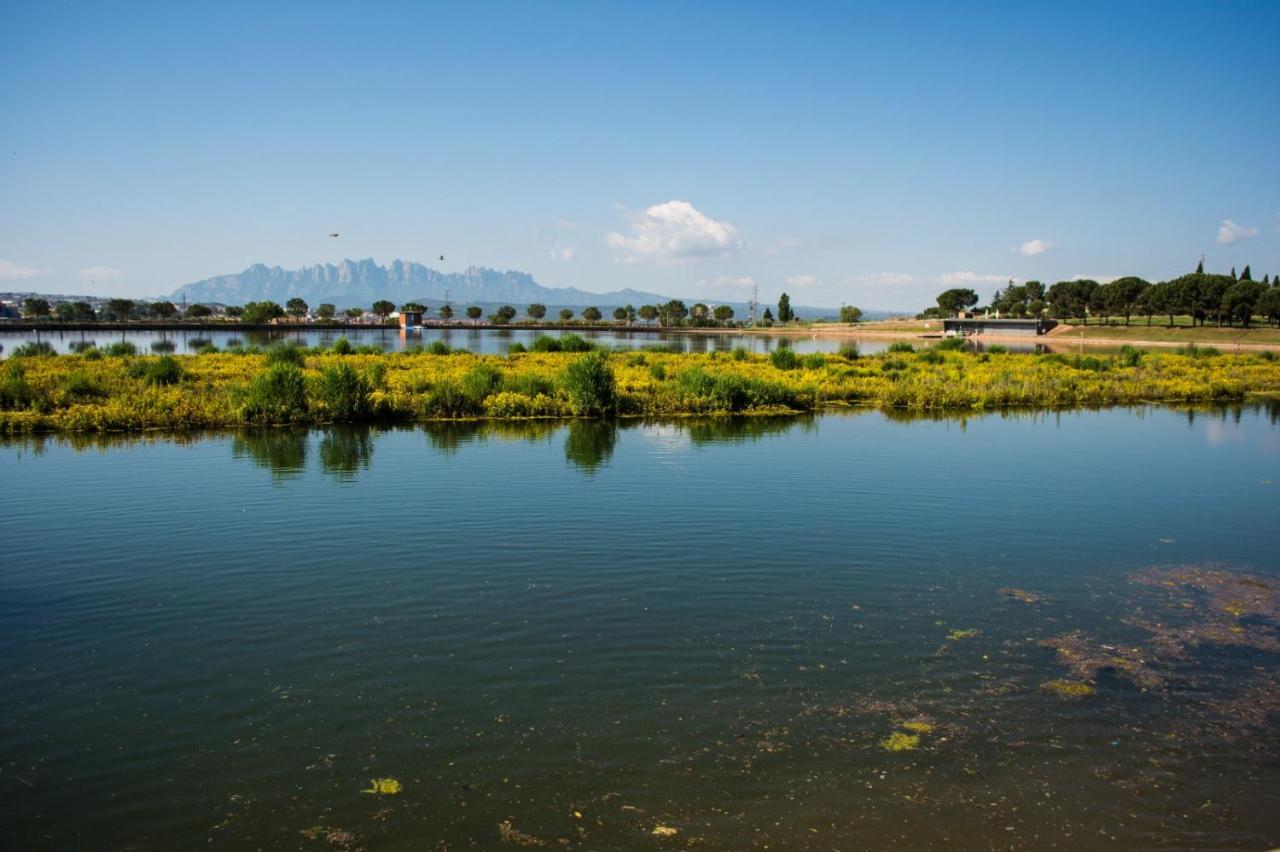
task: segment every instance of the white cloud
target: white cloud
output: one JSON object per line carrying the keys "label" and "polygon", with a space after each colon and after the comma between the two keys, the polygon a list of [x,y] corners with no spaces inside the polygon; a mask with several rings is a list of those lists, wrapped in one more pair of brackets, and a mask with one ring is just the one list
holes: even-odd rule
{"label": "white cloud", "polygon": [[121,279],[125,276],[122,270],[106,266],[96,266],[79,270],[81,279],[88,282],[99,281],[112,281]]}
{"label": "white cloud", "polygon": [[1122,276],[1114,275],[1078,274],[1074,274],[1070,280],[1092,280],[1101,284],[1105,284],[1116,280]]}
{"label": "white cloud", "polygon": [[562,247],[557,243],[549,252],[551,259],[566,262],[573,260],[576,255],[576,249],[571,246]]}
{"label": "white cloud", "polygon": [[1249,238],[1257,235],[1259,231],[1258,227],[1242,226],[1226,218],[1219,227],[1216,241],[1221,244],[1231,244],[1243,239]]}
{"label": "white cloud", "polygon": [[812,275],[797,275],[793,276],[788,276],[785,280],[787,286],[795,288],[804,288],[812,286],[817,283],[818,279]]}
{"label": "white cloud", "polygon": [[787,252],[799,246],[801,242],[797,239],[788,237],[784,237],[776,240],[765,248],[763,252],[765,255],[774,256]]}
{"label": "white cloud", "polygon": [[883,271],[878,273],[850,277],[845,283],[854,284],[901,285],[914,282],[915,278],[910,274],[899,272]]}
{"label": "white cloud", "polygon": [[25,267],[6,260],[0,260],[0,280],[11,281],[15,281],[26,280],[39,277],[44,274],[44,270],[29,267]]}
{"label": "white cloud", "polygon": [[1034,239],[1023,242],[1017,250],[1020,255],[1027,256],[1036,256],[1044,253],[1056,247],[1056,243],[1049,240]]}
{"label": "white cloud", "polygon": [[633,235],[629,237],[617,232],[607,234],[606,241],[627,263],[648,259],[679,261],[699,257],[732,255],[743,247],[732,224],[711,219],[686,201],[673,200],[665,203],[651,206],[631,216]]}
{"label": "white cloud", "polygon": [[754,286],[755,280],[749,276],[731,276],[723,275],[710,278],[701,279],[694,285],[700,288],[709,288],[724,289],[728,288],[741,289],[748,289]]}
{"label": "white cloud", "polygon": [[980,274],[969,271],[957,271],[942,274],[938,279],[940,283],[950,286],[999,283],[1003,283],[1013,280],[1019,280],[1012,276],[1000,274]]}

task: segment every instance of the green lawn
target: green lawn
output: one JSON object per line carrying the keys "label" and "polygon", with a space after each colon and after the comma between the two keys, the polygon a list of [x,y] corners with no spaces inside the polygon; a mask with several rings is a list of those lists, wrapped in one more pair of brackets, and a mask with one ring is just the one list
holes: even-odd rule
{"label": "green lawn", "polygon": [[1151,326],[1146,325],[1145,318],[1133,321],[1130,325],[1104,325],[1090,324],[1086,326],[1072,324],[1073,329],[1053,335],[1057,339],[1068,339],[1080,336],[1093,339],[1138,340],[1224,344],[1280,344],[1280,328],[1258,324],[1248,328],[1207,325],[1196,327],[1191,326],[1189,317],[1175,318],[1176,325],[1172,328],[1167,326],[1167,317],[1162,321],[1153,321]]}

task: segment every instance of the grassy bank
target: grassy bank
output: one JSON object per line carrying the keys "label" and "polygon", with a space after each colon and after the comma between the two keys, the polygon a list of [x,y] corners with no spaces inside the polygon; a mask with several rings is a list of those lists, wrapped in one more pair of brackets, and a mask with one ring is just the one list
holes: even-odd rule
{"label": "grassy bank", "polygon": [[1248,328],[1210,325],[1193,327],[1188,324],[1169,326],[1159,322],[1149,326],[1143,321],[1135,321],[1130,325],[1074,325],[1048,338],[1048,342],[1057,342],[1081,337],[1119,342],[1134,341],[1146,341],[1181,344],[1195,343],[1226,347],[1236,344],[1251,345],[1280,345],[1280,328],[1263,325],[1255,325]]}
{"label": "grassy bank", "polygon": [[396,353],[354,351],[341,340],[335,350],[307,350],[286,346],[267,351],[211,352],[190,356],[140,356],[119,348],[111,355],[93,349],[74,356],[19,352],[0,366],[0,432],[186,429],[230,426],[484,418],[658,416],[815,411],[829,406],[860,405],[919,411],[964,411],[1016,406],[1054,407],[1239,400],[1254,394],[1280,395],[1280,360],[1270,353],[1227,355],[1210,350],[1146,353],[1131,349],[1114,356],[971,353],[942,347],[915,353],[905,343],[882,355],[861,357],[851,348],[838,355],[799,355],[785,348],[763,357],[746,353],[679,354],[663,351],[593,352],[585,341],[573,337],[568,344],[541,340],[536,351],[480,356],[437,345],[434,350]]}

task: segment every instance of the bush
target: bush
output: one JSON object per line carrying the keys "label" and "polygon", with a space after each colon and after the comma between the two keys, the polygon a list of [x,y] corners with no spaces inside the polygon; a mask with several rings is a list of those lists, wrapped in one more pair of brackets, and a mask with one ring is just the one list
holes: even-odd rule
{"label": "bush", "polygon": [[820,353],[813,353],[804,357],[803,362],[806,369],[824,369],[827,363],[826,356]]}
{"label": "bush", "polygon": [[459,384],[448,379],[434,385],[423,398],[419,407],[420,412],[424,417],[445,418],[456,418],[474,416],[480,413],[480,408],[474,400],[465,394]]}
{"label": "bush", "polygon": [[989,354],[1008,354],[1009,352],[1008,348],[1000,344],[993,344],[986,347],[986,352]]}
{"label": "bush", "polygon": [[1122,366],[1133,368],[1139,366],[1145,354],[1142,350],[1127,344],[1121,347],[1119,361]]}
{"label": "bush", "polygon": [[19,361],[10,361],[0,382],[0,409],[7,410],[23,410],[29,408],[36,399],[36,394],[34,390],[26,380],[26,369]]}
{"label": "bush", "polygon": [[533,352],[545,353],[550,352],[558,352],[562,351],[561,341],[546,335],[539,334],[534,340],[531,347]]}
{"label": "bush", "polygon": [[357,421],[367,417],[370,410],[369,394],[370,388],[369,382],[344,361],[324,368],[313,383],[311,398],[323,418],[336,422],[348,422]]}
{"label": "bush", "polygon": [[845,343],[840,348],[838,352],[839,357],[848,361],[854,361],[858,360],[860,356],[860,352],[856,343]]}
{"label": "bush", "polygon": [[1213,347],[1198,347],[1195,343],[1191,343],[1185,346],[1180,347],[1176,350],[1177,354],[1183,355],[1195,358],[1206,358],[1220,356],[1219,350]]}
{"label": "bush", "polygon": [[268,367],[283,365],[289,365],[301,368],[305,363],[305,351],[293,341],[272,345],[267,351],[266,363]]}
{"label": "bush", "polygon": [[594,351],[570,363],[564,374],[562,381],[575,414],[589,416],[611,414],[617,409],[616,384],[614,374],[603,354]]}
{"label": "bush", "polygon": [[462,377],[462,392],[478,404],[483,402],[486,397],[496,392],[501,388],[503,379],[501,371],[488,363],[482,363],[475,366]]}
{"label": "bush", "polygon": [[911,343],[904,341],[896,341],[889,346],[887,350],[890,353],[910,353],[915,351],[914,347]]}
{"label": "bush", "polygon": [[20,345],[11,352],[11,357],[15,358],[38,357],[44,357],[53,356],[57,354],[52,345],[45,341],[32,341]]}
{"label": "bush", "polygon": [[934,348],[940,351],[964,351],[966,348],[966,343],[963,337],[955,336],[948,337],[939,342]]}
{"label": "bush", "polygon": [[436,355],[449,355],[451,352],[450,346],[442,340],[433,340],[428,346],[426,350],[429,354]]}
{"label": "bush", "polygon": [[66,395],[73,400],[82,400],[106,397],[106,390],[96,381],[82,371],[77,371],[66,375],[63,384],[63,390]]}
{"label": "bush", "polygon": [[540,395],[551,396],[555,394],[555,382],[548,377],[534,373],[522,373],[505,377],[502,386],[502,391],[532,397]]}
{"label": "bush", "polygon": [[587,352],[591,351],[595,348],[592,343],[579,335],[575,334],[568,334],[560,338],[560,351],[567,352]]}
{"label": "bush", "polygon": [[780,370],[792,370],[797,369],[800,365],[800,357],[788,346],[784,346],[773,350],[770,354],[770,359],[774,367]]}
{"label": "bush", "polygon": [[525,353],[527,350],[522,341],[515,341],[508,347],[507,354],[509,355]]}
{"label": "bush", "polygon": [[174,356],[165,355],[153,360],[139,360],[129,365],[128,373],[132,378],[140,379],[153,386],[166,386],[176,384],[182,381],[184,374],[182,366]]}
{"label": "bush", "polygon": [[171,353],[175,351],[176,347],[175,343],[170,340],[157,340],[150,343],[150,348],[153,352],[160,353]]}
{"label": "bush", "polygon": [[652,363],[649,369],[650,374],[655,380],[664,381],[667,377],[665,365],[661,363]]}
{"label": "bush", "polygon": [[349,340],[344,336],[339,336],[334,342],[332,346],[332,350],[335,354],[342,355],[349,355],[353,352],[353,348]]}
{"label": "bush", "polygon": [[219,350],[216,345],[211,342],[207,342],[196,350],[196,354],[201,355],[206,355],[217,354]]}
{"label": "bush", "polygon": [[732,349],[731,356],[734,361],[744,361],[748,359],[749,353],[745,347],[737,346]]}
{"label": "bush", "polygon": [[307,394],[303,372],[297,365],[289,363],[275,363],[253,379],[244,393],[239,406],[240,415],[245,421],[263,423],[286,423],[303,419],[307,411]]}
{"label": "bush", "polygon": [[118,341],[109,345],[102,350],[104,354],[109,357],[129,357],[137,354],[137,348],[132,342],[126,341]]}
{"label": "bush", "polygon": [[72,352],[80,354],[97,347],[94,341],[86,340],[78,340],[71,343],[69,347]]}
{"label": "bush", "polygon": [[364,371],[364,375],[371,389],[377,390],[385,388],[386,373],[386,365],[380,360],[369,365]]}
{"label": "bush", "polygon": [[926,349],[918,354],[918,360],[924,363],[933,364],[939,364],[945,362],[945,356],[940,352],[935,349]]}

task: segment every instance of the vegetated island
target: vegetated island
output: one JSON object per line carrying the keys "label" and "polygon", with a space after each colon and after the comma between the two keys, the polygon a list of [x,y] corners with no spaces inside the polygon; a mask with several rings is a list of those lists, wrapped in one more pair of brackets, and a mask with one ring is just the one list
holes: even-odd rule
{"label": "vegetated island", "polygon": [[617,351],[571,335],[561,338],[539,337],[530,348],[515,343],[508,355],[478,355],[437,343],[393,354],[339,340],[329,349],[309,349],[289,344],[218,351],[209,345],[195,356],[141,355],[128,341],[61,356],[41,342],[18,347],[0,369],[0,433],[182,429],[265,425],[477,419],[633,417],[809,412],[847,405],[928,412],[986,410],[1011,407],[1055,408],[1130,404],[1238,401],[1253,396],[1280,397],[1280,357],[1270,352],[1225,355],[1211,348],[1188,347],[1174,352],[1145,352],[1128,346],[1115,355],[1020,354],[994,346],[981,353],[967,351],[959,338],[919,352],[903,341],[879,355],[863,356],[851,345],[834,354],[798,354],[786,346],[762,356],[739,349],[727,353],[685,354],[661,348]]}

